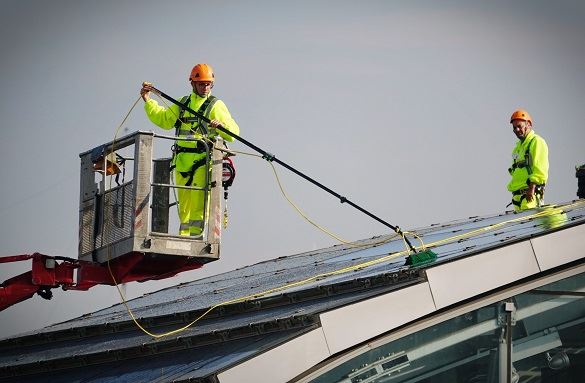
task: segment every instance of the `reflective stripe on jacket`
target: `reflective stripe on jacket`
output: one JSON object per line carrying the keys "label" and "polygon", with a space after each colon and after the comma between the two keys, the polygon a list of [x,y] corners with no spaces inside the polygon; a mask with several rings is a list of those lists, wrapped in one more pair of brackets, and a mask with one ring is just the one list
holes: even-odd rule
{"label": "reflective stripe on jacket", "polygon": [[512,192],[526,188],[529,181],[537,185],[543,185],[547,182],[549,165],[548,158],[548,147],[544,139],[536,134],[531,130],[524,139],[518,141],[512,153],[513,163],[509,170],[512,178],[507,187],[510,192]]}

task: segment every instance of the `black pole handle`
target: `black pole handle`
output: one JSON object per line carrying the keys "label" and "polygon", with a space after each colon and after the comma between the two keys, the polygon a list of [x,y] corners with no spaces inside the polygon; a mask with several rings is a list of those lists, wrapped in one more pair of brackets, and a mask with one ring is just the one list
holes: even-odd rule
{"label": "black pole handle", "polygon": [[[275,162],[332,195],[339,199],[341,203],[346,203],[375,220],[391,229],[398,234],[402,236],[412,252],[417,252],[409,240],[403,233],[400,228],[391,224],[380,218],[336,192],[277,158],[273,155],[260,148],[252,143],[228,130],[220,125],[215,128],[225,133],[261,154],[264,159]],[[158,89],[149,84],[153,91],[169,101],[182,108],[207,123],[212,122],[209,118],[202,114],[192,109],[187,105],[182,104]]]}

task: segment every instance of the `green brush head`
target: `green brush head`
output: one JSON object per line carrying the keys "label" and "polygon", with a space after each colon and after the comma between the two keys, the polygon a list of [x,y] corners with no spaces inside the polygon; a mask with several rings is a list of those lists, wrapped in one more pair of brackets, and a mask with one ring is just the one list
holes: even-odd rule
{"label": "green brush head", "polygon": [[405,265],[410,266],[418,266],[434,262],[437,258],[437,254],[430,250],[426,250],[424,251],[415,253],[408,256]]}

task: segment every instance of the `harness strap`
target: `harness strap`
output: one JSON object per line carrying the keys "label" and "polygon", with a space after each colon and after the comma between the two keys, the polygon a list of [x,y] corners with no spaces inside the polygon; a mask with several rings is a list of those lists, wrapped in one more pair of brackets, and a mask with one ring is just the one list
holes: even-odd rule
{"label": "harness strap", "polygon": [[[180,107],[180,111],[174,126],[175,128],[175,136],[186,135],[192,133],[192,128],[188,130],[181,130],[181,125],[190,123],[192,124],[197,122],[201,126],[203,127],[203,131],[205,134],[208,130],[208,124],[197,117],[183,117],[185,112],[185,107],[189,106],[190,99],[190,95],[182,97],[181,101],[182,107]],[[202,104],[197,112],[209,118],[209,115],[215,103],[218,99],[214,96],[210,95]]]}
{"label": "harness strap", "polygon": [[[519,190],[512,192],[513,196],[520,196],[519,200],[512,199],[511,203],[506,206],[507,207],[513,204],[515,206],[521,207],[522,203],[522,201],[526,199],[526,193],[528,189],[524,188]],[[537,200],[537,206],[540,206],[542,199],[543,201],[545,185],[544,184],[542,185],[536,185],[535,190],[535,197]]]}
{"label": "harness strap", "polygon": [[182,153],[197,153],[195,154],[205,153],[207,150],[208,146],[206,146],[206,144],[201,141],[197,141],[196,143],[196,147],[193,148],[180,146],[176,145],[174,149],[175,154]]}
{"label": "harness strap", "polygon": [[[185,111],[184,107],[187,106],[190,100],[190,95],[182,97],[181,102],[182,106],[180,109],[179,115],[175,123],[175,136],[186,135],[192,133],[192,128],[188,130],[181,130],[181,125],[184,124],[191,123],[192,124],[196,122],[203,127],[204,132],[208,132],[208,124],[197,117],[183,117]],[[195,148],[184,147],[176,144],[174,149],[175,155],[181,153],[206,153],[208,148],[203,142],[198,141]],[[193,166],[186,172],[180,172],[183,177],[189,177],[186,185],[191,186],[196,170],[200,167],[205,165],[207,157],[203,157],[193,162]],[[197,112],[208,118],[214,105],[218,99],[211,94],[203,103]]]}
{"label": "harness strap", "polygon": [[[199,113],[203,114],[204,116],[209,118],[209,116],[213,107],[217,101],[216,97],[212,95],[210,95],[204,102],[201,106],[199,110]],[[208,132],[209,131],[208,127],[208,123],[204,121],[199,121],[199,124],[203,126],[204,127],[204,131]]]}
{"label": "harness strap", "polygon": [[[512,199],[511,203],[506,206],[507,207],[513,204],[515,206],[521,207],[522,203],[522,201],[526,199],[526,195],[522,195],[520,199],[517,201],[513,199]],[[536,194],[535,197],[537,201],[537,205],[539,208],[542,200],[542,198],[544,196],[541,195]]]}
{"label": "harness strap", "polygon": [[[542,196],[544,195],[545,185],[543,184],[541,185],[536,185],[535,190],[535,194],[541,195]],[[528,189],[529,188],[525,188],[512,192],[513,195],[525,195]]]}
{"label": "harness strap", "polygon": [[193,165],[189,171],[187,172],[180,172],[183,177],[189,177],[187,182],[186,185],[190,187],[192,183],[194,178],[194,174],[198,168],[205,165],[206,163],[206,159],[205,157],[198,160],[194,161]]}
{"label": "harness strap", "polygon": [[527,147],[527,149],[525,153],[525,157],[526,167],[529,175],[532,174],[532,164],[533,160],[530,151],[533,147],[536,137],[537,136],[534,136],[529,143]]}
{"label": "harness strap", "polygon": [[527,166],[527,162],[523,160],[522,161],[518,161],[513,163],[511,167],[510,169],[509,167],[509,172],[512,173],[515,169],[520,168],[528,167]]}
{"label": "harness strap", "polygon": [[190,106],[188,105],[190,100],[190,95],[186,95],[188,96],[184,96],[179,103],[183,106],[180,107],[179,114],[174,126],[175,130],[175,135],[179,137],[179,133],[181,124],[181,120],[183,116],[185,111],[185,107],[186,107]]}
{"label": "harness strap", "polygon": [[534,136],[528,144],[524,154],[524,160],[518,161],[514,161],[511,167],[511,168],[508,169],[511,174],[515,169],[519,168],[523,168],[526,167],[529,174],[533,173],[532,172],[531,165],[532,167],[532,159],[530,153],[530,151],[536,138]]}
{"label": "harness strap", "polygon": [[[517,201],[513,199],[511,202],[512,205],[519,207],[521,207],[522,203],[522,198],[523,200],[524,196],[518,201]],[[510,206],[509,204],[508,206]]]}

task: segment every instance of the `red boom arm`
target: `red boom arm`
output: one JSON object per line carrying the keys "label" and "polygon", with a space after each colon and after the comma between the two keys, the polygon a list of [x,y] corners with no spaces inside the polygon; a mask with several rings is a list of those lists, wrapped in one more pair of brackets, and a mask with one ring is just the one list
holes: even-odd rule
{"label": "red boom arm", "polygon": [[[52,295],[51,288],[60,287],[64,290],[86,290],[98,284],[112,285],[134,281],[156,280],[171,277],[180,272],[200,268],[202,264],[189,257],[180,257],[166,256],[162,258],[155,259],[142,253],[131,253],[113,260],[109,263],[103,264],[81,261],[64,257],[54,257],[38,253],[5,257],[0,257],[0,263],[16,262],[32,259],[32,270],[7,280],[0,285],[0,312],[10,306],[32,297],[36,293],[46,299],[51,299]],[[77,269],[77,282],[73,277]]]}

